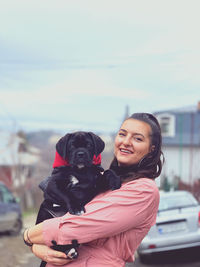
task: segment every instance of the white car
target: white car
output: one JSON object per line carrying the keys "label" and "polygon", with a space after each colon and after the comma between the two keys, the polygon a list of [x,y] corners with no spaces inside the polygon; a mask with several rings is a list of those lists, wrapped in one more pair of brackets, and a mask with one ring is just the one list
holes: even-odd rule
{"label": "white car", "polygon": [[143,240],[137,251],[141,261],[143,262],[147,262],[149,257],[157,253],[182,249],[200,246],[200,205],[190,192],[183,191],[175,191],[171,192],[160,192],[160,200],[159,209],[157,215],[156,224],[152,227],[147,235]]}

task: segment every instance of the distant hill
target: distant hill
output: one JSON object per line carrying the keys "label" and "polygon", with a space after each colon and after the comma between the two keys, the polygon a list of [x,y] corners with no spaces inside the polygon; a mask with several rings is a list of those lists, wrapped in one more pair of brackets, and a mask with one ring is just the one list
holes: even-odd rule
{"label": "distant hill", "polygon": [[51,137],[55,135],[60,135],[61,137],[61,134],[56,132],[52,130],[40,130],[42,131],[38,131],[26,133],[26,137],[29,144],[41,149],[46,147],[49,146],[49,141]]}

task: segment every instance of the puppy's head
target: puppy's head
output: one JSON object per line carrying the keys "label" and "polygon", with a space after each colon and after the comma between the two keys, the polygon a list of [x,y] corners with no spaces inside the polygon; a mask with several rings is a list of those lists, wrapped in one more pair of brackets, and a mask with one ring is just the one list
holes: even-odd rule
{"label": "puppy's head", "polygon": [[57,144],[56,145],[56,149],[60,156],[67,160],[72,167],[82,168],[84,167],[88,167],[92,165],[94,155],[97,156],[102,152],[105,146],[105,144],[102,139],[98,136],[91,132],[78,131],[80,132],[71,133],[67,134],[59,140]]}

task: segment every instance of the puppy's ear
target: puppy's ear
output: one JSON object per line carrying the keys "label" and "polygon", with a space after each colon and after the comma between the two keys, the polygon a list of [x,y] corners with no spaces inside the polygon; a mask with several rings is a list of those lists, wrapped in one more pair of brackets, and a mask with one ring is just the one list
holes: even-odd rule
{"label": "puppy's ear", "polygon": [[67,157],[67,148],[68,142],[72,134],[67,134],[61,138],[60,139],[56,144],[56,149],[59,155],[64,159],[68,158]]}
{"label": "puppy's ear", "polygon": [[95,156],[97,156],[104,150],[105,144],[103,140],[98,136],[91,132],[87,133],[90,135],[93,141],[95,149]]}

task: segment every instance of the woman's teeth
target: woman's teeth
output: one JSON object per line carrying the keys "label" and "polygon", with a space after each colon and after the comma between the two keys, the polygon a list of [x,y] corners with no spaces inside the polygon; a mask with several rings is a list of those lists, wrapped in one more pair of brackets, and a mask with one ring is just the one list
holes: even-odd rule
{"label": "woman's teeth", "polygon": [[132,154],[132,152],[128,150],[122,149],[119,150],[124,153]]}

